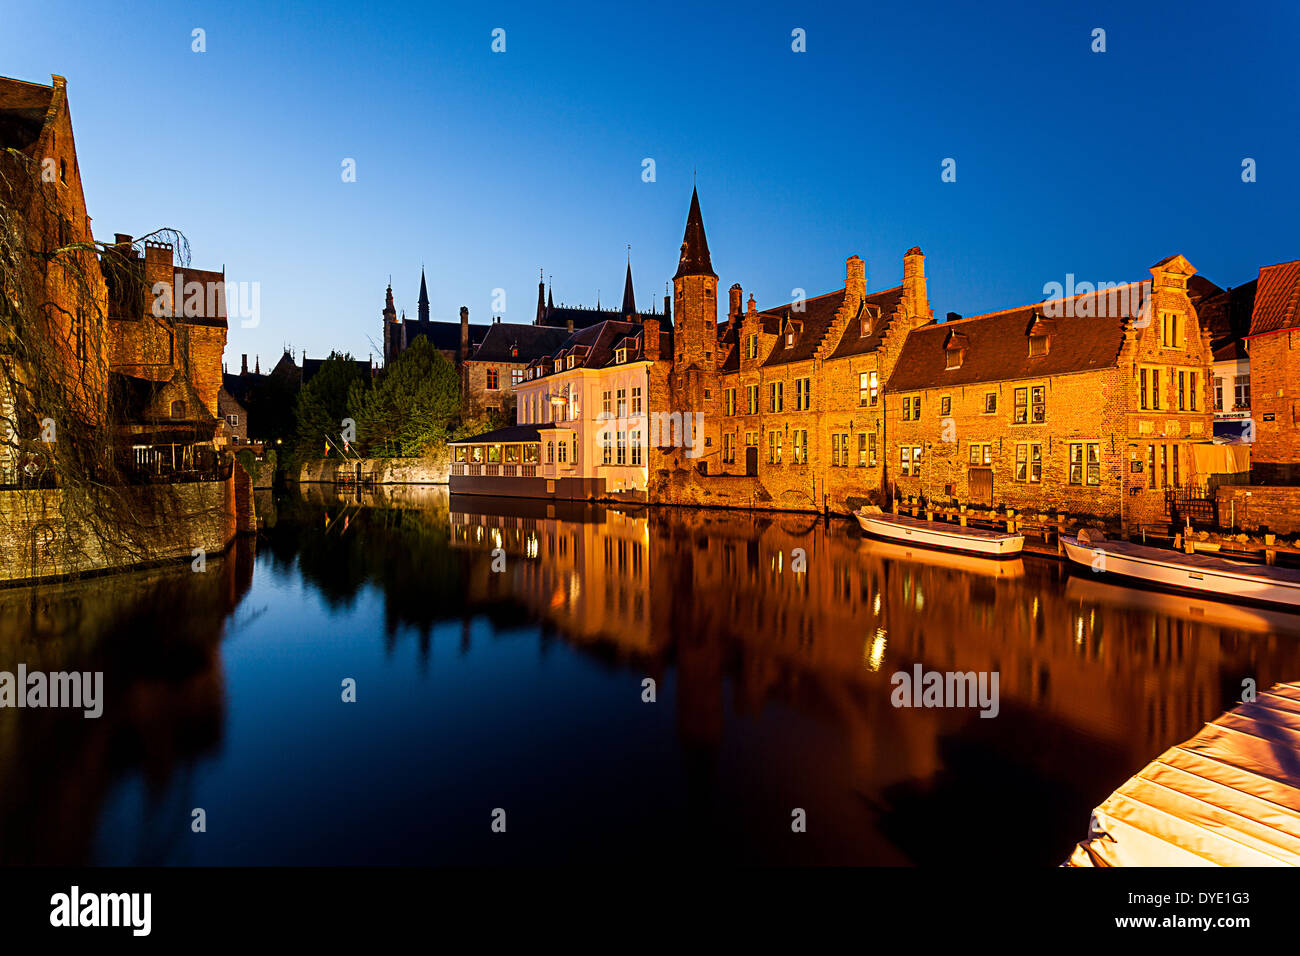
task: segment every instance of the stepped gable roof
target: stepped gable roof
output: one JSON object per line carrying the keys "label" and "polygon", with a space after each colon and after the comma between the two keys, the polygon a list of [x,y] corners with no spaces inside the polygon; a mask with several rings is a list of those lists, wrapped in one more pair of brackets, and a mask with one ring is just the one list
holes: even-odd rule
{"label": "stepped gable roof", "polygon": [[902,285],[866,295],[864,310],[859,312],[857,319],[870,318],[870,332],[867,336],[860,335],[860,328],[856,322],[848,322],[839,343],[827,358],[834,359],[872,353],[879,348],[895,311],[902,299]]}
{"label": "stepped gable roof", "polygon": [[1271,332],[1300,327],[1300,259],[1260,268],[1251,321],[1248,335],[1254,336]]}
{"label": "stepped gable roof", "polygon": [[[769,319],[774,321],[773,333],[777,334],[778,338],[769,355],[762,363],[762,367],[771,367],[809,359],[813,357],[845,299],[845,290],[841,289],[802,301],[803,311],[795,311],[795,302],[762,311],[764,331],[768,331]],[[784,333],[787,320],[798,324],[798,330],[793,345],[789,348],[785,347]]]}
{"label": "stepped gable roof", "polygon": [[536,359],[552,353],[561,348],[570,334],[567,329],[529,324],[493,323],[472,356],[471,361],[527,364]]}
{"label": "stepped gable roof", "polygon": [[[1067,299],[1038,303],[1004,311],[949,321],[929,323],[910,332],[887,385],[890,390],[905,391],[1051,376],[1113,367],[1118,359],[1125,326],[1134,308],[1113,306],[1117,299],[1108,299],[1105,293],[1087,293]],[[1055,324],[1047,354],[1029,356],[1029,331],[1050,307],[1052,311],[1069,313],[1048,316]],[[947,369],[947,342],[954,331],[966,338],[966,352],[960,368]],[[1102,316],[1078,312],[1095,313],[1099,308],[1109,314]],[[1080,308],[1079,301],[1085,299],[1094,300]]]}

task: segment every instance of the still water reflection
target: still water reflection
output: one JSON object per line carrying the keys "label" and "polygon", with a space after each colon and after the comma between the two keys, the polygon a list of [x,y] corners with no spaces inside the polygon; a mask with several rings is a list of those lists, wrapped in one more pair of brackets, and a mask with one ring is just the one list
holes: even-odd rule
{"label": "still water reflection", "polygon": [[[88,721],[74,711],[0,710],[0,863],[263,864],[675,861],[907,864],[960,864],[995,831],[1004,865],[1056,865],[1084,833],[1090,809],[1148,760],[1230,706],[1246,676],[1264,684],[1300,676],[1298,619],[1105,585],[1038,558],[994,565],[864,541],[855,526],[808,517],[697,511],[641,511],[448,497],[444,489],[399,489],[343,500],[330,488],[258,503],[269,524],[261,536],[194,575],[187,566],[42,588],[0,590],[0,669],[104,671],[104,716]],[[894,709],[889,676],[918,663],[928,670],[999,671],[1001,711]],[[342,679],[356,679],[357,703],[340,701]],[[807,833],[791,833],[792,809],[807,811]],[[490,832],[493,809],[506,810],[507,833]],[[192,809],[206,810],[207,832],[191,832]],[[657,703],[642,702],[644,679],[657,682]],[[807,570],[795,571],[794,549],[804,549]]]}

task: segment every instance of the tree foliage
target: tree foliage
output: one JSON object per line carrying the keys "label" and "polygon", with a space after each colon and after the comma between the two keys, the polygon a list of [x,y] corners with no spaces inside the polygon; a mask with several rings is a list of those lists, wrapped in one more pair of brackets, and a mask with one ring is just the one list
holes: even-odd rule
{"label": "tree foliage", "polygon": [[420,456],[445,443],[458,422],[461,402],[459,376],[453,364],[423,337],[418,337],[386,370],[374,388],[365,388],[360,382],[353,384],[350,405],[356,416],[358,439],[368,454],[384,456]]}

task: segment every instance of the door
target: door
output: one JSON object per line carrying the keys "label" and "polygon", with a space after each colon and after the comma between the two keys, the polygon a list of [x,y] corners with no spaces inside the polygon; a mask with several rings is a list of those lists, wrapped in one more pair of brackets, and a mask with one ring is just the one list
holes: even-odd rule
{"label": "door", "polygon": [[746,467],[745,475],[749,476],[756,476],[758,471],[758,446],[748,445],[746,449],[745,461]]}
{"label": "door", "polygon": [[992,507],[993,501],[993,473],[991,468],[971,468],[969,472],[969,488],[970,504],[988,507]]}

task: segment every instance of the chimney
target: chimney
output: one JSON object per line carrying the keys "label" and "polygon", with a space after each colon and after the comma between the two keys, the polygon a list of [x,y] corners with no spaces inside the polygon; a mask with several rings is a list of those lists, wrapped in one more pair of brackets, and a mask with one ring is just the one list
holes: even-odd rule
{"label": "chimney", "polygon": [[247,355],[245,352],[241,357],[241,375],[248,375]]}
{"label": "chimney", "polygon": [[929,305],[923,253],[919,247],[911,247],[904,256],[903,301],[907,315],[928,320],[932,315]]}
{"label": "chimney", "polygon": [[644,318],[643,323],[644,328],[643,335],[643,353],[645,358],[653,362],[659,360],[660,322],[658,318]]}
{"label": "chimney", "polygon": [[466,361],[469,355],[469,323],[468,321],[469,311],[468,307],[462,306],[460,309],[460,321],[461,325],[460,336],[459,361],[462,362]]}
{"label": "chimney", "polygon": [[566,323],[566,328],[568,332],[572,333],[574,330],[574,322],[571,316]]}
{"label": "chimney", "polygon": [[866,291],[865,262],[858,255],[853,255],[846,260],[846,295],[850,297],[856,297],[859,301],[865,297]]}
{"label": "chimney", "polygon": [[741,312],[741,307],[743,292],[741,285],[736,283],[729,288],[729,317],[739,316]]}

